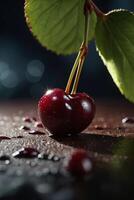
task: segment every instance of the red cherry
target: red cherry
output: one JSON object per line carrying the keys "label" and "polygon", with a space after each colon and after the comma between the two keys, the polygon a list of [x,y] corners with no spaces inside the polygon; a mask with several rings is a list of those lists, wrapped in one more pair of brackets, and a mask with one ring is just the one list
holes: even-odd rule
{"label": "red cherry", "polygon": [[78,176],[82,176],[89,175],[93,169],[93,163],[89,155],[89,153],[83,150],[76,150],[78,151],[74,151],[68,160],[65,167],[66,167],[67,171],[68,171],[72,174]]}
{"label": "red cherry", "polygon": [[55,89],[51,90],[48,90],[40,100],[38,105],[39,115],[41,120],[43,124],[51,133],[55,135],[59,135],[76,134],[82,132],[92,121],[94,117],[95,111],[95,107],[94,100],[86,94],[84,93],[71,94],[67,94],[61,89]]}

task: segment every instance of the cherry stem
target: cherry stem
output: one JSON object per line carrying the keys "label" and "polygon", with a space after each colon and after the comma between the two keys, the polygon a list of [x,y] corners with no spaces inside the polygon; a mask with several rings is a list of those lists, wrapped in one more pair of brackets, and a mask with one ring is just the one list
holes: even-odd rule
{"label": "cherry stem", "polygon": [[[105,14],[94,4],[92,0],[85,0],[84,10],[85,20],[85,26],[84,39],[81,46],[79,50],[79,52],[76,59],[74,64],[70,75],[69,78],[65,91],[68,95],[70,93],[70,89],[72,85],[73,80],[74,78],[74,81],[72,89],[71,94],[75,94],[77,91],[79,81],[81,73],[86,56],[88,52],[88,38],[89,34],[90,18],[90,14],[93,9],[99,17],[104,17]],[[75,79],[74,77],[75,75]]]}
{"label": "cherry stem", "polygon": [[86,0],[84,9],[85,13],[84,11],[85,17],[85,25],[84,40],[82,46],[81,50],[80,48],[81,52],[79,62],[75,78],[73,86],[71,93],[71,94],[75,94],[77,91],[79,81],[81,73],[85,59],[88,52],[88,39],[89,33],[90,17],[89,12],[90,12],[87,6],[88,4],[88,0]]}
{"label": "cherry stem", "polygon": [[104,18],[105,17],[105,13],[102,12],[96,5],[92,0],[90,0],[88,3],[89,11],[92,5],[92,7],[98,17]]}
{"label": "cherry stem", "polygon": [[72,90],[71,94],[76,94],[77,90],[80,77],[82,69],[84,63],[84,59],[80,59],[79,62],[77,70],[75,79]]}
{"label": "cherry stem", "polygon": [[79,52],[76,59],[71,72],[67,85],[65,91],[68,95],[69,94],[71,85],[72,85],[72,82],[75,74],[78,66],[81,53],[81,51],[79,51]]}

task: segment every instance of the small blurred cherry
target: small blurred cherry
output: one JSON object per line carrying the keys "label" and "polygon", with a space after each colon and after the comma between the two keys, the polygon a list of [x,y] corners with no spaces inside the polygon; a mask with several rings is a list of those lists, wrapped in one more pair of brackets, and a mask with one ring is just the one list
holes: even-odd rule
{"label": "small blurred cherry", "polygon": [[93,163],[89,155],[89,153],[84,150],[77,150],[73,152],[70,156],[66,163],[66,164],[65,168],[66,166],[67,171],[74,175],[79,177],[83,176],[88,175],[92,172],[93,168]]}

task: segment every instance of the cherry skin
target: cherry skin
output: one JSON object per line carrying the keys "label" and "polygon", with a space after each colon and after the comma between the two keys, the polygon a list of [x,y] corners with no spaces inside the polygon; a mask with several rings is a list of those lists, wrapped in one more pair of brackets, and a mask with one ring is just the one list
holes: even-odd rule
{"label": "cherry skin", "polygon": [[70,134],[73,135],[82,132],[92,121],[94,117],[95,113],[95,104],[93,99],[86,94],[84,93],[70,94],[66,94],[64,90],[56,88],[52,90],[48,90],[41,98],[38,105],[38,109],[40,118],[45,128],[47,128],[50,133],[54,135],[66,135]]}
{"label": "cherry skin", "polygon": [[93,169],[93,163],[90,157],[89,153],[84,150],[78,150],[74,151],[66,161],[65,167],[68,172],[75,176],[81,177],[86,175],[90,175]]}

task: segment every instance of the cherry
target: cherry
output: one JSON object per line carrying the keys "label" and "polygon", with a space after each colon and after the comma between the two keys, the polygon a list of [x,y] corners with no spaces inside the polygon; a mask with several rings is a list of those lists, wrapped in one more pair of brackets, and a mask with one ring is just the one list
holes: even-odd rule
{"label": "cherry", "polygon": [[78,176],[82,176],[89,175],[93,169],[93,163],[89,155],[89,153],[84,150],[77,150],[75,151],[74,151],[67,161],[65,166],[67,170],[68,171],[72,174]]}
{"label": "cherry", "polygon": [[55,88],[57,89],[49,90],[41,97],[41,98],[38,105],[39,115],[41,120],[43,124],[51,133],[51,134],[58,135],[76,134],[82,132],[92,121],[94,117],[95,111],[95,104],[93,99],[86,94],[84,93],[71,94],[67,94],[64,90]]}

